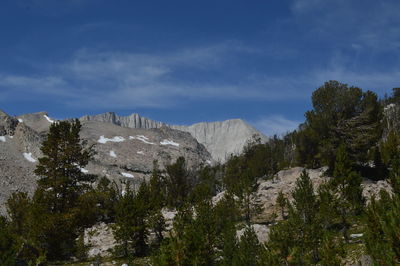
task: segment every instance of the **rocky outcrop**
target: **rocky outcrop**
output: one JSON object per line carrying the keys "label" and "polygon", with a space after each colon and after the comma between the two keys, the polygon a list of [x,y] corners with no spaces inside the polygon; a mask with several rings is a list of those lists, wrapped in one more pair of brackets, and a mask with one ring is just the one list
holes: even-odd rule
{"label": "rocky outcrop", "polygon": [[[280,190],[291,202],[292,198],[291,194],[295,187],[297,178],[299,178],[304,168],[300,167],[294,167],[294,168],[283,170],[277,173],[274,178],[269,180],[259,181],[259,186],[254,199],[255,202],[263,207],[263,211],[259,216],[254,219],[254,222],[259,222],[266,223],[274,221],[277,218],[282,219],[280,209],[277,203],[277,198]],[[391,193],[392,190],[390,185],[386,180],[374,181],[367,179],[363,179],[361,186],[363,190],[363,195],[368,203],[373,196],[379,198],[379,194],[382,189]],[[324,174],[328,168],[324,167],[319,169],[306,169],[307,172],[314,186],[314,192],[322,184],[330,180],[332,178]]]}
{"label": "rocky outcrop", "polygon": [[103,223],[101,223],[93,226],[84,230],[84,243],[88,248],[87,254],[88,258],[93,258],[98,256],[103,257],[107,257],[112,255],[112,252],[116,245],[117,244],[112,231],[111,225]]}
{"label": "rocky outcrop", "polygon": [[223,162],[233,154],[238,154],[242,152],[245,145],[255,137],[259,138],[261,142],[265,142],[269,139],[256,129],[240,119],[235,119],[218,122],[211,122],[197,123],[189,126],[179,125],[170,125],[142,117],[136,113],[129,116],[119,116],[112,112],[91,116],[86,115],[80,118],[81,121],[94,121],[113,124],[125,127],[140,129],[145,129],[167,127],[183,131],[188,132],[200,143],[203,144],[210,153],[214,161]]}
{"label": "rocky outcrop", "polygon": [[[299,177],[304,168],[299,167],[295,167],[287,170],[283,170],[277,173],[274,178],[269,180],[263,181],[259,181],[259,186],[255,196],[255,202],[263,207],[263,212],[259,216],[255,218],[255,222],[270,222],[274,221],[277,217],[282,219],[280,209],[277,203],[277,199],[280,191],[290,200],[292,200],[291,194],[296,185],[296,181]],[[323,183],[329,180],[329,177],[323,176],[327,168],[321,168],[319,169],[308,169],[307,171],[313,184],[314,188],[316,188]]]}
{"label": "rocky outcrop", "polygon": [[383,138],[385,139],[391,130],[392,131],[399,132],[400,130],[400,118],[399,120],[400,114],[400,107],[398,104],[392,103],[387,105],[386,105],[383,112],[384,116],[383,123],[384,128],[383,133]]}
{"label": "rocky outcrop", "polygon": [[14,133],[16,127],[18,123],[18,120],[13,117],[10,116],[1,110],[0,111],[0,136],[11,135],[11,136],[15,134]]}

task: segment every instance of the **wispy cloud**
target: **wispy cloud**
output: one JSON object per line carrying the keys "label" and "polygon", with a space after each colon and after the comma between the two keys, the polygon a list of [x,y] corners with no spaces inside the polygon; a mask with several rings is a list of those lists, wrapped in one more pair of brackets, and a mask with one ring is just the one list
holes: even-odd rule
{"label": "wispy cloud", "polygon": [[369,50],[370,54],[372,52],[392,50],[400,48],[400,18],[397,13],[400,8],[400,2],[396,0],[390,0],[376,1],[372,0],[358,1],[334,0],[294,0],[290,2],[294,20],[300,27],[304,27],[314,38],[318,38],[318,35],[326,38],[334,36],[333,44],[342,46],[354,43],[360,48],[369,49],[374,49],[374,51]]}
{"label": "wispy cloud", "polygon": [[[218,78],[226,72],[230,72],[229,59],[238,55],[249,54],[258,52],[244,46],[236,42],[226,42],[205,47],[189,48],[165,54],[146,54],[107,52],[98,52],[87,49],[81,49],[73,55],[72,59],[57,65],[51,65],[51,72],[46,68],[46,74],[42,75],[26,76],[6,73],[0,74],[1,97],[2,101],[12,98],[13,94],[25,95],[26,98],[33,97],[47,99],[53,96],[55,101],[80,109],[95,109],[99,107],[110,109],[123,109],[135,107],[151,107],[164,108],[178,105],[183,101],[204,99],[231,100],[261,100],[265,101],[286,100],[304,100],[309,99],[311,92],[328,80],[336,80],[365,88],[387,89],[397,86],[400,69],[396,68],[389,71],[380,72],[375,70],[369,71],[356,71],[348,67],[347,60],[330,59],[325,68],[312,69],[300,73],[283,75],[263,74],[259,72],[247,72],[239,73],[237,78],[230,79]],[[187,73],[191,76],[201,75],[205,70],[208,76],[216,76],[213,80],[204,79],[186,78]]]}
{"label": "wispy cloud", "polygon": [[[297,94],[287,92],[294,89],[294,83],[285,91],[284,85],[279,78],[259,76],[247,72],[235,73],[236,77],[224,80],[223,75],[230,71],[230,60],[236,57],[260,52],[245,46],[238,42],[229,41],[208,46],[182,49],[178,51],[162,54],[144,54],[100,51],[99,52],[86,49],[82,49],[75,53],[71,60],[47,68],[51,75],[20,76],[13,74],[0,74],[0,85],[3,89],[3,93],[21,92],[25,91],[27,95],[46,96],[52,95],[62,97],[63,102],[70,106],[90,109],[99,107],[108,108],[157,107],[167,107],[179,104],[183,100],[207,99],[236,100],[240,99],[273,100],[297,96]],[[203,74],[214,79],[195,78]]]}
{"label": "wispy cloud", "polygon": [[252,125],[259,130],[268,136],[278,135],[279,136],[297,129],[300,123],[301,122],[297,121],[290,120],[281,115],[270,115],[272,116],[263,117],[259,119],[252,122]]}

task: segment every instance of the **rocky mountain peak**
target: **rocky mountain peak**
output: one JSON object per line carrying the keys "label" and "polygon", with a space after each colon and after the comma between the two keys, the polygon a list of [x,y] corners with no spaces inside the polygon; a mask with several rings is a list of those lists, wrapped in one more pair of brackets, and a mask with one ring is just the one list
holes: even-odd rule
{"label": "rocky mountain peak", "polygon": [[256,137],[260,138],[261,142],[265,142],[269,139],[253,127],[241,119],[230,119],[230,120],[214,122],[206,122],[198,123],[188,126],[170,126],[173,128],[189,132],[201,143],[202,143],[211,154],[214,160],[224,162],[233,154],[241,153],[249,141]]}
{"label": "rocky mountain peak", "polygon": [[182,131],[189,132],[199,143],[203,144],[210,153],[212,157],[215,161],[225,162],[228,157],[232,154],[237,154],[243,151],[244,146],[252,139],[254,135],[259,137],[263,143],[269,139],[260,132],[241,119],[232,119],[224,121],[212,122],[202,122],[187,126],[185,125],[170,125],[143,117],[136,113],[134,113],[128,116],[119,116],[113,112],[108,112],[102,114],[91,116],[86,115],[80,118],[81,121],[94,121],[106,123],[110,123],[124,127],[140,129],[146,129],[168,127]]}
{"label": "rocky mountain peak", "polygon": [[81,121],[95,121],[99,122],[110,123],[124,127],[143,129],[158,128],[166,124],[156,121],[143,117],[136,113],[134,113],[128,116],[119,116],[113,112],[108,112],[92,116],[86,115],[80,118]]}

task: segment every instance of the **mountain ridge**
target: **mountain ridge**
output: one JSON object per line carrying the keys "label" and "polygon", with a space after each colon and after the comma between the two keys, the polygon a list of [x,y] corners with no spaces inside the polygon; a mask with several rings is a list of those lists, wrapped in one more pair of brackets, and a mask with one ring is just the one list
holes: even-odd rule
{"label": "mountain ridge", "polygon": [[143,117],[136,113],[126,116],[120,116],[113,112],[107,112],[105,113],[92,116],[86,115],[80,118],[81,121],[94,121],[106,123],[110,123],[125,127],[146,129],[155,128],[168,127],[190,133],[199,143],[203,144],[210,153],[214,161],[225,162],[229,157],[229,156],[241,153],[248,142],[252,141],[254,137],[259,138],[261,142],[266,142],[269,138],[243,120],[238,118],[221,121],[207,122],[200,122],[190,125],[173,125],[157,121],[144,117]]}

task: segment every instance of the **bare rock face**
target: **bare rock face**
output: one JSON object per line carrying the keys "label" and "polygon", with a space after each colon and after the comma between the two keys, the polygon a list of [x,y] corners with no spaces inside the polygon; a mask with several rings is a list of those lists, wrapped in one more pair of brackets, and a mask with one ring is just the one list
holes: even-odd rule
{"label": "bare rock face", "polygon": [[138,114],[132,114],[128,116],[119,116],[112,112],[91,116],[86,115],[80,118],[81,121],[95,121],[99,122],[110,123],[124,127],[144,129],[159,128],[165,125],[164,123],[155,121],[144,117],[142,117]]}
{"label": "bare rock face", "polygon": [[258,137],[264,144],[268,139],[268,138],[241,119],[233,119],[220,122],[203,123],[199,123],[188,126],[171,126],[172,128],[177,129],[191,133],[199,142],[203,144],[210,153],[215,161],[225,162],[232,154],[237,154],[241,153],[248,142],[252,140],[253,137]]}
{"label": "bare rock face", "polygon": [[119,116],[111,112],[92,116],[84,116],[79,119],[82,121],[94,121],[113,124],[125,127],[141,129],[168,127],[182,131],[189,132],[199,143],[203,144],[211,155],[214,161],[224,162],[233,154],[238,154],[242,152],[246,144],[255,136],[259,138],[263,143],[267,141],[267,137],[241,119],[235,119],[219,122],[199,123],[188,126],[178,125],[169,125],[142,117],[136,113],[129,116]]}

